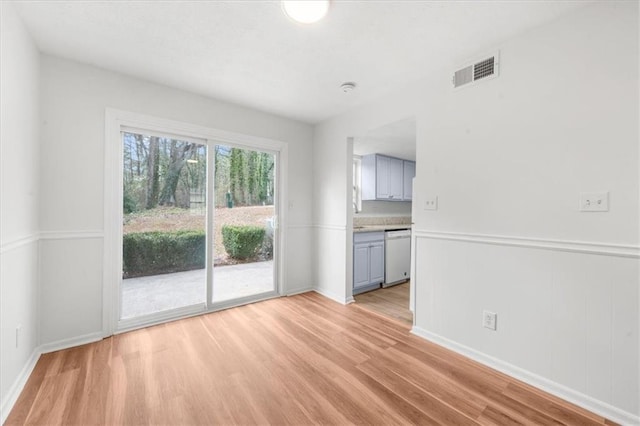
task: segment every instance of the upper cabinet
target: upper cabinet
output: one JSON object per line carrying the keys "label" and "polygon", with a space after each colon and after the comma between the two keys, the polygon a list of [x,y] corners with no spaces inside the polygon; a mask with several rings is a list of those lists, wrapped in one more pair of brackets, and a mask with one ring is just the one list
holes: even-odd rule
{"label": "upper cabinet", "polygon": [[403,195],[403,185],[402,181],[403,167],[403,160],[379,155],[375,155],[375,181],[376,185],[375,192],[375,199],[394,200],[401,200]]}
{"label": "upper cabinet", "polygon": [[415,175],[415,162],[386,156],[378,154],[370,154],[362,157],[362,200],[411,201],[412,197],[412,180]]}

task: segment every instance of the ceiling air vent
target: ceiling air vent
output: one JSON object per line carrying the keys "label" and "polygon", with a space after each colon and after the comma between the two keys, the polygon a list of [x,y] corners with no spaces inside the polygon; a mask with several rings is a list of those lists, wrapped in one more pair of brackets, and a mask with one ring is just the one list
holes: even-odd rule
{"label": "ceiling air vent", "polygon": [[453,80],[454,87],[460,87],[481,79],[486,79],[489,77],[496,77],[498,73],[498,66],[499,64],[498,59],[499,57],[497,51],[495,54],[471,65],[466,66],[458,70],[454,73]]}
{"label": "ceiling air vent", "polygon": [[454,79],[454,86],[457,87],[472,82],[474,74],[473,66],[468,66],[455,72]]}

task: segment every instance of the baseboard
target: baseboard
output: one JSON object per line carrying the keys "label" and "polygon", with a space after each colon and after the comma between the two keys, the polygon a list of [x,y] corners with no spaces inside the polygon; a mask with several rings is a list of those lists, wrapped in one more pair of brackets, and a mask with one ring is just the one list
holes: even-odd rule
{"label": "baseboard", "polygon": [[351,301],[346,299],[345,297],[341,297],[337,295],[318,288],[314,288],[313,291],[338,303],[345,305],[349,303],[351,303]]}
{"label": "baseboard", "polygon": [[41,354],[53,352],[79,346],[86,344],[95,342],[103,339],[104,337],[102,332],[96,332],[68,339],[65,339],[41,345],[38,349],[39,349]]}
{"label": "baseboard", "polygon": [[9,390],[0,407],[0,424],[4,424],[11,411],[34,369],[41,354],[40,348],[35,348],[15,381]]}
{"label": "baseboard", "polygon": [[285,296],[292,296],[313,291],[313,289],[310,285],[306,287],[300,287],[292,289],[286,292]]}
{"label": "baseboard", "polygon": [[416,326],[410,330],[413,334],[465,356],[471,359],[551,394],[622,425],[640,425],[640,416],[625,411],[586,395],[560,384],[496,358]]}

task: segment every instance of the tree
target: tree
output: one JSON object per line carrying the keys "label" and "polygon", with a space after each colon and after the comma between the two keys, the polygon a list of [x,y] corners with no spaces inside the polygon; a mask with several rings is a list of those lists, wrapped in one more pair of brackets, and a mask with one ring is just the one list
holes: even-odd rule
{"label": "tree", "polygon": [[265,203],[269,202],[273,192],[273,181],[272,177],[274,164],[273,159],[273,155],[266,153],[259,153],[259,164],[256,171],[258,178],[257,198],[260,202]]}
{"label": "tree", "polygon": [[248,157],[248,164],[247,169],[248,172],[247,187],[249,195],[249,199],[248,201],[250,205],[254,205],[255,201],[258,199],[257,194],[257,190],[259,185],[260,177],[258,173],[258,169],[260,160],[260,154],[256,151],[250,151]]}
{"label": "tree", "polygon": [[215,192],[214,197],[216,207],[222,207],[226,206],[226,193],[231,191],[230,174],[230,167],[229,148],[222,145],[215,145],[215,152],[214,162],[215,168],[214,184]]}
{"label": "tree", "polygon": [[[123,199],[129,207],[128,211],[156,208],[158,205],[191,208],[204,205],[206,201],[207,171],[207,147],[203,145],[179,140],[125,132],[123,136]],[[274,155],[269,153],[215,144],[214,151],[214,206],[219,207],[226,206],[226,193],[231,192],[234,204],[240,206],[266,204],[273,204],[274,182]]]}
{"label": "tree", "polygon": [[[195,144],[185,142],[181,142],[174,139],[170,140],[169,161],[161,193],[160,192],[159,203],[161,205],[176,205],[176,199],[175,195],[181,173],[187,159],[191,157],[196,148]],[[188,205],[179,207],[189,208],[189,205]]]}
{"label": "tree", "polygon": [[[149,150],[147,158],[147,188],[145,208],[150,209],[154,208],[158,205],[160,184],[159,170],[160,162],[160,157],[159,142],[158,138],[151,136],[149,143]],[[136,135],[137,138],[142,138],[142,135]]]}
{"label": "tree", "polygon": [[237,148],[231,148],[230,161],[230,190],[234,200],[234,204],[238,205],[242,205],[246,204],[244,193],[245,179],[245,167],[244,150]]}

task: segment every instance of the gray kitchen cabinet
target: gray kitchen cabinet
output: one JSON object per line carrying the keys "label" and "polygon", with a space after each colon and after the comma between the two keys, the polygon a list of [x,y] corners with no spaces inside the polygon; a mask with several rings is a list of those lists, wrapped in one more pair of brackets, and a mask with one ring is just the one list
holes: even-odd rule
{"label": "gray kitchen cabinet", "polygon": [[384,264],[384,232],[365,232],[354,234],[353,261],[353,295],[377,288],[384,282]]}
{"label": "gray kitchen cabinet", "polygon": [[379,241],[371,244],[370,251],[370,266],[369,270],[370,278],[370,282],[373,284],[380,284],[384,283],[385,277],[385,252],[384,241]]}
{"label": "gray kitchen cabinet", "polygon": [[377,155],[376,158],[376,199],[383,199],[398,200],[402,198],[403,160],[389,157]]}
{"label": "gray kitchen cabinet", "polygon": [[404,160],[403,163],[403,194],[402,199],[406,201],[412,201],[413,183],[413,179],[416,173],[416,163],[412,161]]}
{"label": "gray kitchen cabinet", "polygon": [[354,264],[353,269],[354,276],[353,283],[354,290],[366,286],[370,284],[370,248],[368,243],[362,243],[358,244],[354,243],[354,255],[353,260]]}
{"label": "gray kitchen cabinet", "polygon": [[[373,200],[400,201],[410,200],[411,196],[405,199],[405,163],[409,161],[377,154],[370,154],[362,157],[361,169],[362,177],[362,200],[368,201]],[[415,173],[415,162],[408,162],[413,164],[414,175]],[[410,166],[407,172],[410,172]]]}

